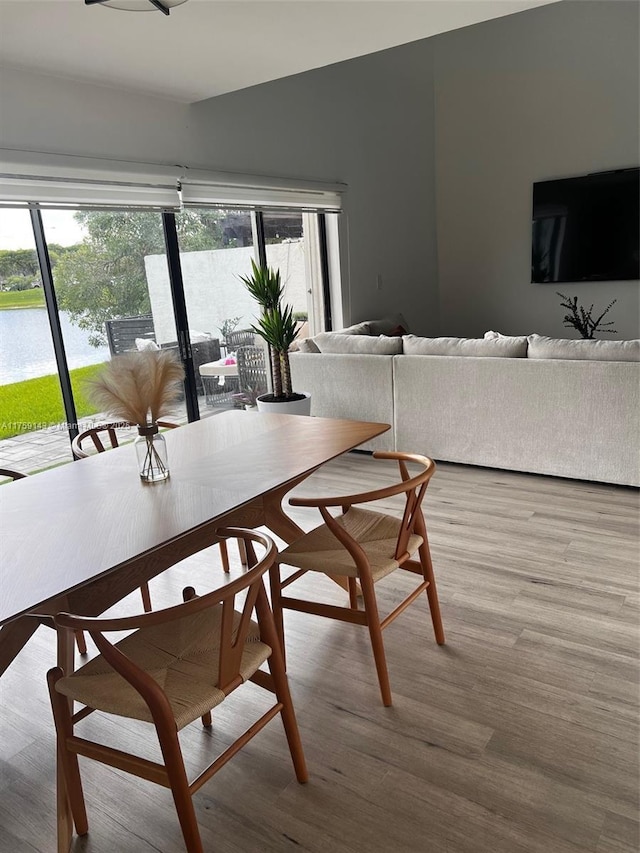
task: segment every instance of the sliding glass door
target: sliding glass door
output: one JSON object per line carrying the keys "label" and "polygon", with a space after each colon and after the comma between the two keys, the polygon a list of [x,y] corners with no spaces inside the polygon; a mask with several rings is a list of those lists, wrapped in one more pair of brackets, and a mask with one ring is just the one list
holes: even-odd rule
{"label": "sliding glass door", "polygon": [[2,426],[0,432],[0,467],[16,467],[25,473],[71,460],[69,438],[106,415],[96,411],[87,395],[86,382],[111,357],[130,350],[170,348],[179,353],[189,374],[183,401],[175,406],[174,419],[183,422],[242,405],[237,392],[251,390],[269,383],[268,358],[260,374],[258,353],[245,351],[253,370],[250,388],[242,385],[239,348],[262,344],[249,330],[257,318],[258,307],[239,278],[251,272],[251,260],[263,259],[282,273],[286,301],[293,305],[303,337],[324,329],[325,263],[316,214],[207,207],[165,213],[159,210],[65,209],[0,208],[0,321]]}
{"label": "sliding glass door", "polygon": [[[58,379],[57,366],[48,319],[30,214],[28,210],[0,210],[0,466],[27,474],[71,459],[71,450],[67,437],[63,399]],[[66,226],[59,231],[52,264],[74,240],[76,232],[72,221],[67,220]],[[77,341],[77,348],[85,347],[87,342]],[[68,316],[61,319],[66,328],[69,324]]]}

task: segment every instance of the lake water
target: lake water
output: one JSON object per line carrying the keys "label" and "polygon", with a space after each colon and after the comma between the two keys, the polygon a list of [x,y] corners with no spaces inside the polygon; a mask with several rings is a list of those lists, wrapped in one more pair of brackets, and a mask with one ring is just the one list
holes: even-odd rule
{"label": "lake water", "polygon": [[[46,308],[0,310],[0,384],[9,384],[49,374],[56,374],[57,370]],[[110,356],[108,347],[93,348],[88,342],[89,332],[83,331],[71,323],[67,314],[60,311],[60,317],[69,369],[107,361]]]}

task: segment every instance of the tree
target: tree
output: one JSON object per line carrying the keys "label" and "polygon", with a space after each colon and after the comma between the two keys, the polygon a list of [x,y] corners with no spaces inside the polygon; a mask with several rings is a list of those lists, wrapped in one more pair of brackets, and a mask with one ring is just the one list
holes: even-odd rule
{"label": "tree", "polygon": [[[0,287],[9,290],[25,290],[42,284],[38,259],[35,249],[1,249],[0,254]],[[68,252],[72,251],[74,247],[64,247],[53,243],[48,245],[51,266],[53,270],[59,259]]]}
{"label": "tree", "polygon": [[31,287],[33,283],[41,281],[37,257],[34,249],[20,249],[14,250],[2,249],[0,253],[0,287],[12,290],[22,290]]}
{"label": "tree", "polygon": [[[154,212],[122,211],[78,211],[74,217],[88,231],[84,242],[68,250],[57,258],[54,280],[60,309],[69,313],[71,321],[90,333],[88,340],[94,346],[104,345],[106,341],[104,326],[106,320],[149,313],[151,309],[145,270],[145,257],[165,253],[161,216]],[[177,216],[179,244],[182,251],[195,251],[221,248],[225,245],[222,221],[226,213],[220,211],[206,212],[187,210]]]}

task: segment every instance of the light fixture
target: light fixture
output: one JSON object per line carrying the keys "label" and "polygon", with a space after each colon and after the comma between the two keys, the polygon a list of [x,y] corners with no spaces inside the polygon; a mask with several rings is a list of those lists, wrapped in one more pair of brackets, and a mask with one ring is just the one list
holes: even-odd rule
{"label": "light fixture", "polygon": [[109,8],[127,11],[160,11],[166,15],[170,15],[170,8],[180,5],[188,1],[186,0],[85,0],[85,5],[92,5],[99,4]]}

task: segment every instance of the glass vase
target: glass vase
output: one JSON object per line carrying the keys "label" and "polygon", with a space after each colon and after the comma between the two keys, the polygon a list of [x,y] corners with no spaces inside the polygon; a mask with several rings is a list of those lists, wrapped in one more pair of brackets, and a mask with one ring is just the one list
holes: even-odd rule
{"label": "glass vase", "polygon": [[138,436],[134,441],[140,477],[143,482],[157,482],[165,480],[169,477],[169,470],[167,462],[167,451],[165,439],[160,432],[157,424],[149,424],[145,426],[138,426]]}

